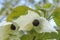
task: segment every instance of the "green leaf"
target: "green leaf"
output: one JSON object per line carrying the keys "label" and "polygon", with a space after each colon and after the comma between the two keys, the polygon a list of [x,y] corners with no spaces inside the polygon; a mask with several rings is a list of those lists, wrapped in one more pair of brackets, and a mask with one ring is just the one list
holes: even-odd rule
{"label": "green leaf", "polygon": [[1,11],[0,14],[1,16]]}
{"label": "green leaf", "polygon": [[49,2],[48,4],[46,4],[42,7],[45,8],[50,8],[52,6]]}
{"label": "green leaf", "polygon": [[0,12],[1,15],[3,12],[3,10],[4,12],[6,8],[4,7],[3,7]]}
{"label": "green leaf", "polygon": [[22,15],[24,15],[28,13],[28,10],[31,10],[39,14],[40,13],[36,10],[34,10],[26,6],[19,6],[15,8],[9,16],[8,15],[7,21],[11,21],[17,18]]}
{"label": "green leaf", "polygon": [[34,0],[28,0],[28,2],[33,3],[36,1]]}
{"label": "green leaf", "polygon": [[58,31],[58,35],[56,37],[57,40],[60,40],[60,30],[56,30]]}
{"label": "green leaf", "polygon": [[39,9],[40,11],[40,5],[39,7],[36,3],[35,6],[38,11]]}
{"label": "green leaf", "polygon": [[58,27],[60,27],[60,7],[59,7],[55,9],[52,16],[53,16],[53,18]]}
{"label": "green leaf", "polygon": [[57,7],[54,11],[52,16],[55,22],[59,28],[59,31],[57,28],[58,34],[56,38],[58,40],[60,40],[60,7]]}
{"label": "green leaf", "polygon": [[22,35],[21,40],[32,40],[33,36],[29,34],[23,36]]}
{"label": "green leaf", "polygon": [[12,20],[17,18],[22,15],[27,14],[27,11],[29,8],[25,6],[19,6],[15,8],[9,16],[8,15],[7,21],[12,21]]}
{"label": "green leaf", "polygon": [[41,33],[36,36],[36,40],[45,40],[50,39],[54,39],[58,36],[57,35],[56,33]]}
{"label": "green leaf", "polygon": [[27,32],[27,34],[21,37],[21,40],[33,40],[34,36],[36,33],[34,30],[30,30],[32,31]]}

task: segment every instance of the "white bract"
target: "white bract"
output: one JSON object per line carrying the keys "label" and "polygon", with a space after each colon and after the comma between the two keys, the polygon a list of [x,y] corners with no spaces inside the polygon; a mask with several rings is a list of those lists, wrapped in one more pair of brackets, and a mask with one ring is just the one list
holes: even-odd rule
{"label": "white bract", "polygon": [[[19,28],[20,26],[19,30],[28,31],[29,31],[33,29],[39,33],[46,32],[57,32],[56,29],[53,28],[50,24],[48,20],[47,20],[43,17],[41,17],[36,13],[30,10],[28,10],[28,14],[20,16],[20,17],[13,21],[17,24],[18,24]],[[36,20],[37,20],[37,21],[36,22]]]}
{"label": "white bract", "polygon": [[18,29],[19,28],[10,22],[6,22],[2,24],[0,25],[2,25],[0,31],[0,40],[20,40],[20,35]]}

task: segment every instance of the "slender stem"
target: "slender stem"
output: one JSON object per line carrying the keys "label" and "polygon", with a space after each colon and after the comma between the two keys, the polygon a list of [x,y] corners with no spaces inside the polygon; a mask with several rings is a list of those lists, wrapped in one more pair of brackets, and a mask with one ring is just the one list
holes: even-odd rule
{"label": "slender stem", "polygon": [[35,37],[34,35],[33,40],[35,40],[36,36]]}

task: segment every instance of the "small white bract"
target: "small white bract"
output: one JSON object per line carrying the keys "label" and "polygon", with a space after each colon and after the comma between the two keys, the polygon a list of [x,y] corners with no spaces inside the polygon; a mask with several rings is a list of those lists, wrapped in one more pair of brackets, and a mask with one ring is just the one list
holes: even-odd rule
{"label": "small white bract", "polygon": [[1,24],[0,35],[0,40],[20,40],[20,32],[18,31],[18,27],[13,24],[11,23],[13,22],[3,22],[5,23]]}

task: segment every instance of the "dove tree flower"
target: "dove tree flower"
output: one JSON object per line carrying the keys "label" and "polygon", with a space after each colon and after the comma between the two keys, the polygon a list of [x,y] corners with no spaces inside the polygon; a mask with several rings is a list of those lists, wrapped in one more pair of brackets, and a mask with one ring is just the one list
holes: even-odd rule
{"label": "dove tree flower", "polygon": [[57,33],[56,29],[54,29],[51,25],[48,20],[43,17],[39,17],[41,16],[36,13],[30,10],[28,10],[28,14],[24,15],[23,15],[19,17],[15,20],[13,21],[19,26],[19,30],[25,31],[29,31],[33,29],[37,32],[39,33],[46,32],[56,32]]}
{"label": "dove tree flower", "polygon": [[[55,35],[55,33],[58,33],[56,29],[49,22],[48,18],[46,18],[47,16],[44,14],[44,12],[42,11],[40,12],[40,10],[34,10],[26,6],[19,6],[19,7],[14,8],[14,10],[12,11],[12,13],[7,17],[7,21],[8,23],[4,23],[4,25],[2,24],[2,26],[3,28],[1,28],[1,31],[0,34],[2,34],[2,35],[0,35],[1,40],[5,40],[5,39],[8,40],[9,39],[9,40],[38,40],[39,39],[39,40],[44,40],[44,39],[51,39],[51,37],[49,36],[54,35],[54,39],[55,39],[55,36],[57,36],[57,35]],[[7,35],[8,37],[5,38],[5,37],[3,37],[3,35]],[[23,33],[19,32],[22,31]],[[39,38],[42,37],[41,39]],[[4,31],[2,32],[2,30]],[[10,27],[13,26],[13,27]],[[13,30],[10,30],[13,29]],[[5,28],[3,29],[3,28]],[[45,36],[47,36],[45,37]],[[28,37],[30,37],[28,38]],[[43,13],[43,14],[42,13]],[[45,16],[46,16],[46,17]],[[50,17],[49,18],[50,18]],[[17,30],[16,29],[17,29]],[[48,35],[49,34],[49,35]],[[9,35],[9,36],[8,36]],[[43,36],[43,37],[42,36]],[[46,38],[47,37],[47,38]],[[20,39],[21,38],[21,39]]]}
{"label": "dove tree flower", "polygon": [[20,40],[20,37],[24,34],[20,34],[23,32],[19,33],[21,32],[17,30],[19,30],[19,27],[15,25],[11,22],[3,22],[5,23],[1,24],[2,25],[0,31],[0,40]]}

